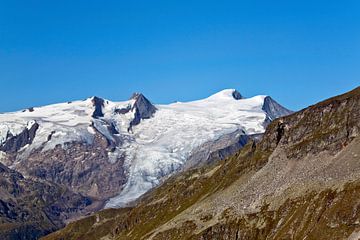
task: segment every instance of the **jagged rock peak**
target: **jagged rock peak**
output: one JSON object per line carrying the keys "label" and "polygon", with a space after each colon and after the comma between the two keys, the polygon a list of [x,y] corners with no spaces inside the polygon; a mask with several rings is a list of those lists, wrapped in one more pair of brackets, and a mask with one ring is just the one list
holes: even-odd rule
{"label": "jagged rock peak", "polygon": [[142,93],[138,92],[134,92],[131,96],[130,99],[138,100],[136,99],[140,98],[145,98],[145,97]]}
{"label": "jagged rock peak", "polygon": [[282,106],[269,96],[266,96],[264,99],[262,110],[266,112],[271,121],[279,117],[288,115],[294,112]]}
{"label": "jagged rock peak", "polygon": [[93,103],[100,103],[98,102],[103,103],[104,103],[105,100],[102,98],[97,96],[94,96],[90,97],[90,98]]}
{"label": "jagged rock peak", "polygon": [[133,128],[131,127],[140,123],[141,119],[147,119],[151,118],[156,111],[157,109],[143,94],[139,93],[134,93],[131,98],[131,99],[135,100],[135,101],[132,107],[132,110],[135,110],[135,117],[130,124],[130,125],[129,129]]}
{"label": "jagged rock peak", "polygon": [[135,101],[132,108],[133,109],[137,109],[139,112],[142,118],[150,118],[155,112],[157,110],[155,106],[141,93],[133,93],[130,99],[136,100]]}
{"label": "jagged rock peak", "polygon": [[92,117],[96,118],[101,117],[105,116],[104,115],[102,111],[102,109],[104,106],[104,99],[100,98],[96,96],[93,96],[91,99],[93,105],[95,109],[92,115]]}
{"label": "jagged rock peak", "polygon": [[239,91],[238,93],[238,91],[234,89],[232,93],[233,98],[237,100],[244,98],[243,97],[240,93]]}

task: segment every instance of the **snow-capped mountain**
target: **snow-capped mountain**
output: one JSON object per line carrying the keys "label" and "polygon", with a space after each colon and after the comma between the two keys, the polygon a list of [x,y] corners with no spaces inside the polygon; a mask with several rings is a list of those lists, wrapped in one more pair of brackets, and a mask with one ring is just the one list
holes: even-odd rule
{"label": "snow-capped mountain", "polygon": [[189,102],[178,102],[167,105],[154,105],[141,94],[134,94],[129,101],[115,102],[96,97],[89,98],[83,101],[77,101],[32,108],[17,112],[0,114],[0,161],[8,166],[17,170],[27,176],[45,179],[64,185],[74,190],[99,200],[107,200],[106,207],[122,206],[137,198],[156,185],[165,177],[188,166],[198,165],[199,160],[196,156],[207,157],[216,150],[224,149],[233,144],[226,136],[231,136],[231,139],[241,139],[242,145],[246,142],[246,137],[263,133],[267,124],[275,118],[292,113],[267,96],[257,96],[250,98],[243,98],[240,93],[233,89],[228,89],[217,93],[205,99]]}

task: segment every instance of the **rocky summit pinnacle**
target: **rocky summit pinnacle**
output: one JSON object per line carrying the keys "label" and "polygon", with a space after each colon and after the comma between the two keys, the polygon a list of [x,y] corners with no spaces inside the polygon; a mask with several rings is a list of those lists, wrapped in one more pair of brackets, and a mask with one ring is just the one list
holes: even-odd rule
{"label": "rocky summit pinnacle", "polygon": [[263,104],[262,110],[265,111],[270,119],[271,120],[273,120],[279,117],[280,116],[285,116],[290,114],[294,112],[292,111],[287,109],[282,106],[274,100],[269,96],[266,96]]}
{"label": "rocky summit pinnacle", "polygon": [[157,110],[156,108],[143,94],[139,93],[134,93],[130,99],[135,100],[135,101],[132,107],[132,110],[135,110],[135,116],[133,120],[131,121],[129,129],[130,130],[133,128],[131,127],[140,123],[141,119],[147,119],[151,118],[156,111]]}
{"label": "rocky summit pinnacle", "polygon": [[141,93],[139,92],[135,92],[131,95],[130,99],[131,101],[131,99],[136,100],[140,97],[144,97],[145,96]]}
{"label": "rocky summit pinnacle", "polygon": [[244,99],[242,98],[244,97],[240,94],[241,93],[236,90],[235,89],[232,93],[233,98],[236,100]]}
{"label": "rocky summit pinnacle", "polygon": [[100,98],[96,96],[95,96],[91,98],[92,103],[95,109],[92,115],[92,117],[96,118],[101,117],[105,116],[104,115],[102,111],[102,109],[104,105],[104,99]]}

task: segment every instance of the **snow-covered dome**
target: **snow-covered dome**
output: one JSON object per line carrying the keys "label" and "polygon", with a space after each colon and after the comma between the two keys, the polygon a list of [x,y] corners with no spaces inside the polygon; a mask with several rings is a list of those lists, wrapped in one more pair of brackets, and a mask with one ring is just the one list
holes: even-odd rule
{"label": "snow-covered dome", "polygon": [[243,97],[240,93],[240,92],[235,89],[227,89],[220,91],[214,94],[207,98],[209,100],[215,100],[213,101],[220,100],[236,100],[243,99]]}

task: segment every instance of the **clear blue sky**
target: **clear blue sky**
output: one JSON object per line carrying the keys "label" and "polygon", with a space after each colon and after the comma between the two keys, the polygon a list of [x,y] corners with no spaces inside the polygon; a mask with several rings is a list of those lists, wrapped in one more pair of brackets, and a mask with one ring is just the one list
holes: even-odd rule
{"label": "clear blue sky", "polygon": [[224,88],[236,88],[245,96],[267,94],[293,110],[297,110],[323,99],[350,90],[360,84],[360,1],[304,0],[300,1],[238,0],[199,1],[145,0],[110,1],[104,0],[63,0],[59,1],[39,0],[0,0],[0,111],[11,111],[27,107],[84,98],[95,95],[114,100],[125,100],[135,91],[142,92],[154,103],[169,103],[177,100],[184,101],[202,98]]}

